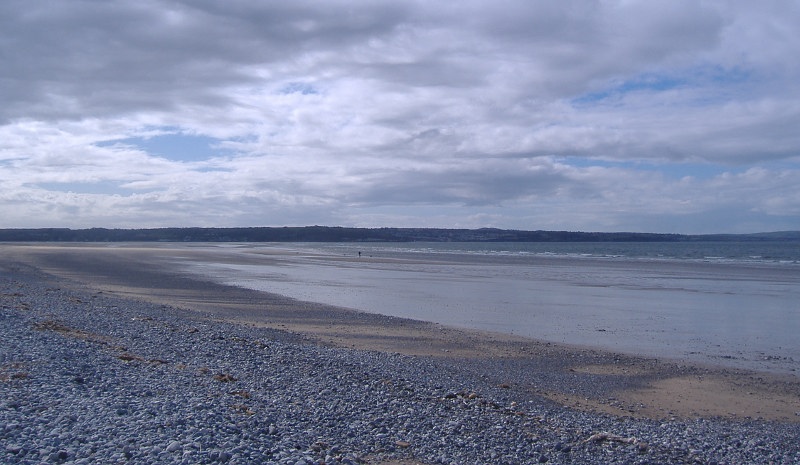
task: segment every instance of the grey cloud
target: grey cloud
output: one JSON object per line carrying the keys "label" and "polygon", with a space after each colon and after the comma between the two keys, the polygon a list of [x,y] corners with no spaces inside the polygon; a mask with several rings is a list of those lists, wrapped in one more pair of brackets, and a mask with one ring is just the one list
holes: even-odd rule
{"label": "grey cloud", "polygon": [[506,162],[483,163],[479,162],[467,162],[454,166],[445,165],[394,170],[390,173],[373,173],[363,178],[364,186],[359,186],[355,194],[347,197],[345,201],[357,204],[387,205],[410,204],[498,205],[507,201],[549,195],[564,187],[570,180],[551,165],[530,163],[530,160],[513,160]]}
{"label": "grey cloud", "polygon": [[[508,72],[534,96],[547,88],[575,91],[592,79],[613,76],[644,60],[657,61],[678,50],[707,42],[718,28],[711,20],[697,25],[709,15],[695,7],[669,22],[680,8],[661,8],[656,19],[644,16],[650,9],[640,7],[641,12],[618,11],[611,27],[644,23],[623,41],[602,37],[603,13],[595,6],[588,8],[564,8],[548,2],[503,2],[494,5],[481,2],[447,8],[446,15],[431,5],[330,2],[163,2],[9,1],[3,3],[2,29],[7,40],[0,45],[6,66],[6,119],[22,114],[38,117],[75,117],[135,110],[179,111],[182,105],[225,106],[224,89],[229,86],[259,83],[249,70],[256,65],[271,74],[332,72],[371,76],[412,86],[486,85],[491,74]],[[366,62],[359,51],[372,41],[378,41]],[[295,70],[303,55],[320,55]],[[419,25],[435,22],[438,29],[422,30]],[[395,62],[398,52],[410,54],[404,62]],[[632,44],[637,50],[619,50]],[[652,34],[658,24],[663,31]]]}
{"label": "grey cloud", "polygon": [[289,2],[276,4],[260,2],[168,2],[8,1],[0,6],[0,26],[4,40],[0,41],[0,53],[4,61],[2,97],[5,103],[0,122],[21,116],[47,119],[73,118],[148,110],[180,110],[181,105],[224,105],[229,100],[222,93],[227,86],[257,82],[248,71],[248,66],[275,66],[277,74],[280,61],[294,59],[308,51],[329,51],[393,28],[393,23],[404,17],[402,7],[365,5],[357,9],[332,2],[324,4]]}
{"label": "grey cloud", "polygon": [[[517,226],[525,220],[568,209],[571,223],[627,221],[622,210],[671,218],[728,208],[709,183],[681,184],[635,169],[635,162],[662,163],[690,162],[742,168],[783,161],[775,176],[795,170],[800,154],[799,113],[800,35],[800,7],[791,2],[604,1],[600,2],[504,1],[427,2],[203,0],[166,1],[9,0],[0,3],[0,155],[3,186],[19,196],[5,206],[28,205],[29,217],[77,211],[96,221],[122,222],[125,214],[155,223],[170,220],[165,212],[180,204],[191,218],[224,224],[268,212],[280,223],[312,218],[353,218],[352,208],[384,219],[380,207],[444,209],[440,220],[457,211],[466,218],[500,218]],[[176,133],[215,137],[227,151],[207,164],[171,163],[143,150],[97,146],[100,141],[125,140],[167,127]],[[721,187],[732,196],[746,192],[752,211],[781,218],[798,210],[796,190],[784,181],[776,191],[753,188],[745,175]],[[91,195],[92,185],[67,196],[58,185],[108,182],[134,188],[134,194]],[[609,160],[630,162],[628,170],[593,167]],[[621,206],[601,220],[596,211],[612,204]],[[554,162],[555,157],[572,157],[576,166]]]}

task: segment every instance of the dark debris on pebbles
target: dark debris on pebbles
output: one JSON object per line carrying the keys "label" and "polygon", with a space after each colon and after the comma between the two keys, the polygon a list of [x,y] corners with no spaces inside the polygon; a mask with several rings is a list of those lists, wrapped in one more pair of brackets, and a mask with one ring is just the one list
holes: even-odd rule
{"label": "dark debris on pebbles", "polygon": [[322,347],[280,331],[210,321],[190,311],[124,299],[68,285],[23,266],[0,264],[0,463],[15,464],[161,463],[190,464],[228,463],[329,464],[379,463],[392,460],[410,460],[426,464],[685,464],[800,463],[799,426],[748,421],[701,420],[664,422],[614,417],[571,410],[536,397],[514,398],[515,393],[482,377],[429,358]]}

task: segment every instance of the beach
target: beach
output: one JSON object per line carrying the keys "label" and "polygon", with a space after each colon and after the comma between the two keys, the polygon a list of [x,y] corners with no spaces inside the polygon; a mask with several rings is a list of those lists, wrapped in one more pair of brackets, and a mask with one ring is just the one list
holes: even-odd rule
{"label": "beach", "polygon": [[305,301],[319,302],[371,313],[439,323],[449,327],[487,331],[558,343],[659,358],[794,375],[800,367],[800,349],[796,336],[800,330],[800,265],[791,244],[708,243],[704,244],[634,244],[572,243],[548,244],[510,243],[266,244],[242,243],[222,245],[190,246],[195,255],[168,258],[169,265],[205,280],[277,294]]}
{"label": "beach", "polygon": [[[624,354],[491,332],[465,329],[411,319],[367,313],[214,282],[175,266],[177,258],[201,263],[209,252],[201,247],[156,244],[4,245],[0,249],[8,289],[3,293],[7,321],[23,314],[41,327],[90,346],[113,336],[98,330],[103,325],[79,318],[67,308],[59,310],[37,307],[46,302],[11,288],[18,287],[84,295],[73,306],[91,313],[93,322],[109,318],[95,306],[82,305],[100,298],[117,302],[102,306],[126,314],[108,325],[135,326],[132,322],[165,319],[176,328],[175,339],[188,338],[201,323],[219,333],[266,344],[320,352],[330,371],[304,372],[305,384],[338,385],[330,380],[352,375],[355,365],[377,363],[375,377],[366,370],[355,370],[371,382],[383,382],[396,407],[404,404],[394,391],[401,378],[427,393],[424,397],[464,408],[464,421],[499,421],[483,410],[498,407],[505,421],[519,416],[519,424],[513,427],[543,439],[520,438],[492,439],[479,451],[474,447],[437,446],[434,437],[444,437],[430,414],[411,417],[420,425],[405,424],[397,431],[389,423],[367,431],[382,441],[358,443],[353,437],[352,455],[317,452],[313,463],[352,460],[381,463],[399,460],[428,463],[455,463],[528,463],[545,459],[553,463],[587,463],[587,456],[606,464],[610,456],[627,458],[632,463],[682,463],[695,458],[701,462],[738,463],[748,451],[723,437],[751,437],[769,447],[773,463],[790,463],[797,458],[798,446],[780,438],[796,436],[800,419],[800,383],[795,376]],[[133,360],[147,371],[149,360],[167,360],[163,365],[189,364],[145,344]],[[25,389],[23,377],[13,378],[26,363],[5,358],[3,390]],[[289,252],[278,249],[256,259],[259,264]],[[367,428],[353,418],[346,421],[363,437]],[[237,265],[247,264],[247,255],[225,255]],[[254,401],[244,407],[256,413],[265,406]],[[647,436],[675,445],[653,447]],[[146,313],[151,320],[135,320],[135,312]],[[383,411],[383,418],[398,415],[401,410]],[[246,370],[239,368],[235,379],[247,378]],[[260,392],[255,379],[246,392]],[[545,425],[540,430],[532,427],[533,418]],[[348,363],[340,366],[335,357],[347,357]],[[423,416],[434,423],[426,432]],[[245,352],[241,356],[251,364],[253,355]],[[142,344],[132,337],[124,345]],[[274,461],[298,459],[290,454]],[[270,422],[258,425],[268,433]],[[331,419],[330,432],[340,427]],[[196,457],[212,462],[211,454]],[[267,357],[259,359],[265,364],[275,363]],[[481,441],[473,430],[472,435],[474,444]],[[314,413],[315,406],[306,406],[306,413]],[[314,442],[302,445],[304,454]],[[187,440],[179,443],[185,453]],[[143,342],[152,336],[141,334]],[[3,414],[10,415],[7,403]]]}

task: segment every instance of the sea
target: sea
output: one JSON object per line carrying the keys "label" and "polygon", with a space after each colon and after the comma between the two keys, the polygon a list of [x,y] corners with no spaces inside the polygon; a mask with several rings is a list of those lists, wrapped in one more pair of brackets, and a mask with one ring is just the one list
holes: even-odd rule
{"label": "sea", "polygon": [[[450,326],[498,332],[547,341],[645,356],[800,376],[800,242],[765,242],[485,243],[412,242],[408,243],[245,243],[209,245],[223,252],[218,260],[183,262],[184,269],[219,282],[363,311],[428,321]],[[229,254],[238,254],[247,260],[221,259]]]}

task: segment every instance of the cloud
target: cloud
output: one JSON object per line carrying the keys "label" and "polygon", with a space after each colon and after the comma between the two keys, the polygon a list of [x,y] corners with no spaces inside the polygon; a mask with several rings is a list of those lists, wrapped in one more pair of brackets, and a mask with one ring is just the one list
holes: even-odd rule
{"label": "cloud", "polygon": [[[369,226],[490,226],[530,228],[693,231],[800,228],[797,182],[800,159],[800,66],[792,57],[800,55],[800,7],[790,2],[603,1],[572,4],[544,1],[430,3],[228,1],[9,1],[0,4],[0,52],[4,59],[0,89],[0,207],[16,212],[5,219],[7,226],[121,226],[335,224]],[[703,216],[725,218],[712,224],[701,222]],[[671,175],[685,169],[686,178]]]}

